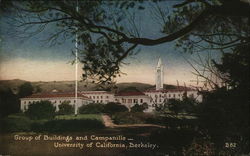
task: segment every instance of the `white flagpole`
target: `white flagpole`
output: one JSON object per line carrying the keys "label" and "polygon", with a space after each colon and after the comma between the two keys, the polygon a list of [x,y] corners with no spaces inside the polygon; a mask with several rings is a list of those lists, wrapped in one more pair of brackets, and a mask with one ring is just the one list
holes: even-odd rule
{"label": "white flagpole", "polygon": [[[78,93],[78,59],[77,61],[78,57],[78,35],[77,33],[78,29],[76,26],[76,35],[75,50],[75,109],[74,111],[75,117],[78,113],[78,103],[77,99]],[[76,9],[77,13],[79,11],[78,4],[78,0],[77,0],[77,4]]]}

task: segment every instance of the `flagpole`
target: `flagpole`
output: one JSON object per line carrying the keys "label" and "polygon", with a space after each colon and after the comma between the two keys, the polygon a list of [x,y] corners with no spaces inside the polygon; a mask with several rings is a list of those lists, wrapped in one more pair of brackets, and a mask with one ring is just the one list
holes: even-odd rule
{"label": "flagpole", "polygon": [[[74,111],[75,117],[78,113],[78,103],[77,99],[78,95],[78,59],[77,61],[78,57],[78,35],[77,33],[78,29],[76,26],[76,34],[75,38],[76,36],[75,49],[75,109]],[[78,0],[77,0],[77,4],[76,9],[77,13],[79,11],[78,4]]]}

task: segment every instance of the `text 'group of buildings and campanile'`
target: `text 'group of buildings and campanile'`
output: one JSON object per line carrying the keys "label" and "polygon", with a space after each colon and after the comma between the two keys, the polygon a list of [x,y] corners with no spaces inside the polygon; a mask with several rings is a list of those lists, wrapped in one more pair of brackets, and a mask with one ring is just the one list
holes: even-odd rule
{"label": "text 'group of buildings and campanile'", "polygon": [[65,101],[68,101],[69,104],[74,106],[78,108],[84,105],[96,103],[106,104],[110,102],[117,102],[124,105],[130,109],[132,107],[136,104],[141,104],[145,103],[148,104],[148,108],[145,112],[154,112],[155,108],[164,104],[170,99],[177,99],[182,100],[184,96],[189,97],[195,98],[196,100],[200,102],[202,101],[202,97],[197,90],[189,87],[183,86],[176,86],[171,88],[164,88],[164,65],[161,59],[159,59],[155,71],[155,88],[148,89],[143,91],[136,90],[130,91],[121,91],[117,93],[104,91],[78,91],[76,99],[75,97],[75,93],[71,92],[70,93],[60,92],[40,93],[31,95],[20,99],[21,103],[21,110],[26,111],[31,103],[44,100],[48,100],[55,105],[57,112],[59,109],[59,105]]}

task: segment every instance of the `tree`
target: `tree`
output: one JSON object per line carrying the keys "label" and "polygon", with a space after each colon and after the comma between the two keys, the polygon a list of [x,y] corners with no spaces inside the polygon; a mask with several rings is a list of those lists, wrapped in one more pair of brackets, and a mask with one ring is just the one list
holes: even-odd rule
{"label": "tree", "polygon": [[20,106],[19,104],[17,95],[14,94],[10,88],[6,88],[4,89],[0,89],[0,118],[7,116],[10,114],[19,112],[20,110]]}
{"label": "tree", "polygon": [[249,143],[250,145],[249,134],[250,127],[249,120],[249,111],[250,107],[249,102],[249,96],[248,92],[250,88],[249,85],[249,54],[250,44],[242,46],[236,47],[232,53],[225,53],[222,58],[222,62],[218,63],[214,62],[216,67],[219,72],[224,75],[224,80],[227,86],[214,89],[210,92],[203,93],[204,98],[201,105],[200,114],[199,118],[203,126],[207,129],[213,140],[215,140],[216,144],[219,145],[229,140],[232,140],[238,144],[241,153],[249,153]]}
{"label": "tree", "polygon": [[[15,23],[18,27],[25,27],[26,33],[29,28],[37,25],[38,29],[30,34],[41,33],[47,25],[56,23],[58,30],[49,37],[48,41],[53,45],[58,43],[59,38],[65,39],[70,38],[77,33],[79,43],[84,45],[83,53],[80,57],[81,62],[85,64],[83,78],[97,80],[100,84],[110,83],[121,74],[120,67],[123,63],[124,59],[134,54],[135,49],[138,45],[151,46],[173,41],[177,39],[176,46],[181,47],[185,51],[202,51],[210,49],[217,50],[227,50],[238,45],[244,45],[250,42],[249,35],[250,30],[249,23],[249,11],[250,7],[249,2],[237,0],[192,0],[178,1],[173,7],[171,14],[164,14],[168,8],[162,8],[158,5],[167,6],[164,2],[158,1],[103,1],[86,1],[82,0],[74,1],[69,0],[61,1],[42,1],[26,1],[14,2],[1,1],[2,6],[14,7],[18,14],[18,18]],[[141,11],[145,10],[147,5],[156,5],[158,15],[162,21],[162,37],[156,38],[146,38],[139,32],[136,25],[136,21],[130,21],[131,17],[125,13],[130,9],[137,9]],[[133,23],[128,26],[124,26],[124,23]],[[78,9],[75,8],[78,3]],[[7,9],[0,8],[4,11]]]}
{"label": "tree", "polygon": [[110,102],[106,104],[104,108],[104,112],[112,115],[112,114],[120,112],[127,112],[128,110],[128,108],[126,106],[122,105],[119,103],[114,102]]}
{"label": "tree", "polygon": [[73,114],[74,112],[74,108],[71,104],[70,106],[70,101],[64,101],[59,105],[59,109],[58,114],[62,115]]}
{"label": "tree", "polygon": [[79,109],[79,113],[82,114],[97,114],[104,113],[104,104],[96,103],[91,103],[87,105],[82,105]]}
{"label": "tree", "polygon": [[169,99],[167,103],[168,107],[170,111],[174,112],[174,113],[177,117],[178,113],[179,113],[183,111],[183,109],[181,101],[177,99]]}
{"label": "tree", "polygon": [[132,108],[131,106],[131,112],[142,112],[148,108],[148,107],[147,103],[144,103],[140,105],[139,104],[135,104]]}
{"label": "tree", "polygon": [[29,105],[28,110],[25,112],[27,116],[31,119],[37,120],[42,119],[53,119],[55,116],[55,111],[56,109],[50,101],[39,101],[37,102],[33,102],[33,103]]}
{"label": "tree", "polygon": [[19,87],[18,95],[20,98],[28,96],[32,94],[34,90],[34,89],[31,83],[30,82],[26,82],[20,86]]}

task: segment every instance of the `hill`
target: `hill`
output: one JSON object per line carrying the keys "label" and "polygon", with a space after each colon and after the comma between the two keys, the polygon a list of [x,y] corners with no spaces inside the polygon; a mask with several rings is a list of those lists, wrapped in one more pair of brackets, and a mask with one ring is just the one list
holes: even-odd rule
{"label": "hill", "polygon": [[[47,82],[41,81],[37,81],[39,82],[31,82],[32,86],[35,88],[40,88],[42,92],[51,92],[52,90],[56,90],[60,92],[72,92],[74,91],[75,83],[74,81],[51,81]],[[111,91],[118,91],[118,92],[127,88],[135,88],[139,90],[140,91],[144,91],[148,89],[154,88],[155,86],[150,84],[134,82],[130,82],[132,83],[117,83],[116,85],[117,89]],[[17,93],[18,91],[18,87],[24,83],[29,81],[19,80],[20,79],[15,79],[13,80],[0,80],[0,89],[9,88],[11,88],[14,93]],[[95,84],[89,83],[88,84],[85,82],[79,81],[78,84],[78,90],[82,91],[87,90],[103,90]],[[164,84],[164,88],[169,89],[176,88],[176,86],[172,85],[168,85]]]}

